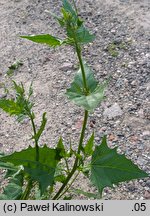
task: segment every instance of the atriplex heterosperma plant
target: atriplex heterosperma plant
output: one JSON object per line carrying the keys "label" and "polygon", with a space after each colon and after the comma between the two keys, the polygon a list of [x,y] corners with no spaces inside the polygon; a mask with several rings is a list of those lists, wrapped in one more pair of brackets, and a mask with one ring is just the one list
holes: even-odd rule
{"label": "atriplex heterosperma plant", "polygon": [[[35,115],[33,111],[34,104],[29,100],[33,92],[31,84],[28,95],[26,96],[23,85],[13,82],[16,95],[15,99],[0,99],[0,108],[9,114],[16,116],[20,122],[25,117],[30,119],[33,131],[32,139],[35,145],[34,147],[29,146],[28,148],[19,152],[15,152],[10,155],[0,154],[0,167],[7,170],[5,178],[10,178],[9,183],[4,189],[0,197],[2,199],[67,199],[71,198],[64,195],[71,189],[77,193],[82,193],[88,197],[101,198],[104,187],[113,187],[113,184],[118,184],[119,182],[128,181],[132,179],[148,177],[148,174],[141,170],[139,168],[123,155],[119,155],[116,148],[110,149],[107,145],[106,135],[102,138],[101,144],[94,147],[94,132],[91,136],[87,143],[84,143],[86,126],[89,112],[93,112],[103,99],[107,81],[101,84],[94,78],[91,68],[82,60],[82,49],[84,45],[93,41],[95,37],[85,27],[78,14],[77,8],[73,0],[73,7],[67,0],[63,0],[63,5],[60,18],[54,15],[54,17],[63,29],[64,28],[66,32],[66,39],[60,39],[48,34],[45,35],[23,36],[22,37],[38,43],[45,44],[51,47],[62,46],[72,46],[76,52],[80,67],[70,87],[66,92],[67,97],[77,105],[84,109],[84,119],[78,145],[76,149],[65,149],[62,139],[60,138],[55,148],[50,148],[46,145],[39,147],[39,140],[44,130],[47,121],[46,117],[46,113],[43,114],[40,126],[38,130],[35,125]],[[73,190],[71,186],[76,179],[81,171],[85,176],[91,180],[98,190],[97,194],[88,193],[76,188]],[[68,161],[71,157],[74,162],[72,168],[68,163]],[[90,163],[86,164],[90,157]],[[61,184],[55,184],[59,182]]]}

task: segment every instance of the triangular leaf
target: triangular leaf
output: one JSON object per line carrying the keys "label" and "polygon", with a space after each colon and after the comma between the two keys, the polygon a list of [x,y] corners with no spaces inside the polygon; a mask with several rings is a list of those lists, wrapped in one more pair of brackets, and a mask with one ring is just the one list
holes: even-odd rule
{"label": "triangular leaf", "polygon": [[55,37],[48,34],[45,34],[41,35],[37,35],[25,36],[21,36],[21,38],[24,38],[30,40],[34,42],[48,45],[52,47],[60,46],[62,45],[62,41],[59,39]]}
{"label": "triangular leaf", "polygon": [[106,136],[104,136],[101,145],[97,146],[96,147],[92,157],[91,166],[91,179],[100,192],[102,192],[103,188],[107,187],[113,187],[113,184],[117,184],[120,182],[128,181],[134,179],[148,177],[148,174],[138,168],[138,166],[134,164],[131,160],[127,159],[124,155],[121,155],[116,152],[117,148],[111,149],[107,146]]}
{"label": "triangular leaf", "polygon": [[88,95],[85,95],[84,91],[84,87],[81,69],[78,71],[75,77],[73,82],[71,83],[71,87],[68,89],[67,90],[66,94],[70,100],[71,100],[77,105],[81,106],[85,109],[89,111],[93,111],[104,98],[104,91],[106,87],[106,83],[101,84],[101,85],[96,81],[90,68],[85,64],[84,65],[85,74],[86,76],[87,86],[89,93]]}
{"label": "triangular leaf", "polygon": [[91,156],[93,153],[94,137],[94,132],[88,141],[84,148],[84,154],[88,156]]}
{"label": "triangular leaf", "polygon": [[67,153],[66,153],[65,149],[62,138],[60,136],[59,142],[58,140],[57,148],[59,151],[61,156],[64,157],[65,157]]}
{"label": "triangular leaf", "polygon": [[24,169],[27,174],[35,181],[39,182],[40,188],[42,193],[45,191],[48,186],[53,184],[55,169],[60,159],[59,151],[57,149],[53,149],[49,148],[45,145],[44,147],[40,148],[39,149],[39,160],[37,163],[35,160],[35,155],[36,157],[35,151],[36,153],[35,148],[29,147],[25,150],[23,150],[20,152],[16,152],[10,155],[6,156],[0,158],[0,161],[13,163],[13,164],[17,166],[20,165],[24,166]]}
{"label": "triangular leaf", "polygon": [[89,31],[82,25],[81,27],[77,29],[76,34],[76,36],[77,42],[81,43],[85,44],[83,43],[88,43],[92,42],[95,38],[95,35],[89,33]]}

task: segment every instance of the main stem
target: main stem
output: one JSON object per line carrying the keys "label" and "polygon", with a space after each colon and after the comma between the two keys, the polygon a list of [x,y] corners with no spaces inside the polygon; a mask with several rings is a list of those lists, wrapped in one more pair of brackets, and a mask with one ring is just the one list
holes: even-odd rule
{"label": "main stem", "polygon": [[78,44],[78,43],[75,42],[75,46],[76,50],[80,65],[82,74],[83,81],[84,87],[84,91],[85,95],[88,95],[88,88],[86,78],[85,71],[82,58],[81,53],[81,48]]}
{"label": "main stem", "polygon": [[[61,192],[62,192],[67,185],[69,181],[74,174],[78,167],[79,157],[80,153],[82,149],[82,146],[84,138],[85,132],[88,116],[88,112],[89,111],[85,110],[84,115],[84,119],[81,133],[78,147],[77,154],[73,167],[71,171],[67,177],[65,181],[57,193],[52,199],[55,200],[60,197]],[[83,82],[84,88],[84,94],[87,95],[88,95],[88,89],[86,79],[85,71],[82,59],[81,52],[81,48],[75,40],[75,46],[77,54],[81,69]]]}

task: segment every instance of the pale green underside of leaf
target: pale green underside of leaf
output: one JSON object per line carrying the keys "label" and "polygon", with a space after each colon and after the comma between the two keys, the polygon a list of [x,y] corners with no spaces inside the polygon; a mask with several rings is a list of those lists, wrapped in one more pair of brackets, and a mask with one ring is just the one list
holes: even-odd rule
{"label": "pale green underside of leaf", "polygon": [[110,149],[107,145],[106,136],[105,136],[102,141],[101,145],[97,146],[96,147],[92,157],[91,166],[91,179],[100,192],[102,192],[103,188],[108,187],[113,187],[113,184],[117,184],[120,182],[128,181],[134,179],[148,177],[148,174],[142,170],[130,160],[125,157],[125,155],[121,155],[117,153],[116,148],[112,149]]}
{"label": "pale green underside of leaf", "polygon": [[62,41],[59,39],[55,37],[48,34],[44,34],[42,35],[35,35],[25,36],[21,36],[21,38],[24,38],[32,41],[37,43],[44,44],[48,45],[52,47],[60,46],[62,45]]}
{"label": "pale green underside of leaf", "polygon": [[72,100],[75,104],[84,108],[84,109],[92,112],[99,104],[104,98],[104,91],[106,87],[106,85],[105,83],[100,85],[95,79],[92,72],[89,67],[85,64],[84,65],[85,73],[87,82],[87,86],[89,91],[89,94],[86,96],[84,93],[84,87],[81,69],[78,72],[75,77],[73,82],[71,83],[71,87],[68,89],[67,90],[66,94],[70,100]]}
{"label": "pale green underside of leaf", "polygon": [[0,194],[0,200],[15,200],[20,199],[22,192],[23,181],[23,177],[22,173],[18,174],[16,172],[16,175],[15,175],[10,179],[9,180],[8,186],[7,184],[3,190],[3,192],[4,193]]}
{"label": "pale green underside of leaf", "polygon": [[4,193],[2,194],[0,194],[0,200],[15,200],[19,199],[22,193],[22,187],[17,185],[18,184],[11,183],[9,184],[8,184],[4,190]]}
{"label": "pale green underside of leaf", "polygon": [[27,174],[31,177],[31,179],[36,181],[39,183],[41,192],[42,193],[45,191],[48,186],[53,184],[55,169],[60,159],[57,149],[53,149],[49,148],[45,145],[43,148],[39,148],[39,162],[36,162],[35,159],[35,148],[29,147],[25,150],[23,150],[20,152],[16,152],[10,155],[6,156],[0,158],[0,161],[7,162],[9,162],[15,165],[15,166],[22,165],[24,166],[24,169]]}

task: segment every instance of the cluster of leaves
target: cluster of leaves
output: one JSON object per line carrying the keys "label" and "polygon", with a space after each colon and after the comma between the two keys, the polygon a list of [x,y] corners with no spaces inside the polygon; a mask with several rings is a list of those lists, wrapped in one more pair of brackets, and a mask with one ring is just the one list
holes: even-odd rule
{"label": "cluster of leaves", "polygon": [[72,7],[70,3],[66,0],[63,0],[63,6],[61,12],[62,12],[62,16],[60,17],[53,15],[60,25],[62,27],[66,30],[66,37],[65,39],[61,39],[57,37],[48,34],[36,35],[26,36],[22,36],[20,37],[25,38],[34,42],[49,45],[47,46],[54,47],[63,45],[67,45],[67,44],[75,46],[76,43],[83,44],[91,42],[95,39],[95,36],[89,32],[87,28],[85,28],[85,27],[82,20],[81,20],[76,12]]}
{"label": "cluster of leaves", "polygon": [[[104,136],[99,146],[96,146],[94,140],[94,132],[84,146],[83,141],[86,124],[86,121],[84,122],[80,140],[78,150],[73,150],[71,144],[69,150],[65,148],[62,139],[60,138],[55,148],[50,148],[46,145],[39,147],[38,142],[45,128],[47,122],[46,113],[43,113],[41,124],[38,130],[34,123],[35,115],[33,111],[33,104],[30,100],[33,92],[31,84],[28,95],[26,97],[24,86],[13,81],[15,92],[15,99],[0,99],[0,109],[1,109],[10,115],[16,116],[19,121],[26,117],[30,119],[33,130],[32,140],[34,141],[35,147],[28,146],[30,147],[19,152],[15,152],[10,155],[0,155],[0,167],[7,170],[5,178],[11,177],[8,185],[4,188],[4,192],[0,197],[0,199],[24,199],[29,198],[28,194],[38,185],[40,192],[40,198],[60,198],[64,194],[63,189],[67,192],[71,185],[67,185],[70,179],[76,172],[83,172],[84,175],[91,179],[92,183],[96,186],[101,195],[104,188],[108,186],[113,188],[113,184],[117,184],[120,182],[138,178],[148,177],[148,174],[141,170],[139,168],[123,155],[119,155],[116,148],[110,149],[107,144],[106,136]],[[37,43],[45,44],[51,47],[54,47],[64,45],[70,45],[74,47],[77,53],[80,63],[80,67],[74,78],[73,82],[66,92],[67,97],[77,105],[83,108],[86,114],[93,111],[101,102],[104,98],[104,93],[107,83],[107,81],[101,84],[96,80],[90,67],[82,61],[81,54],[81,46],[94,40],[95,36],[90,33],[85,27],[83,22],[79,17],[76,11],[67,0],[63,0],[62,15],[58,17],[54,15],[61,27],[65,28],[66,32],[66,39],[60,39],[48,34],[41,35],[23,36],[22,37]],[[81,193],[91,198],[91,197],[98,198],[100,194],[94,194],[85,192],[80,189],[72,189],[76,194]],[[76,158],[73,168],[69,166],[68,158],[72,157],[72,156]],[[56,182],[60,182],[62,186],[58,193],[54,189]],[[86,159],[88,158],[92,159],[90,163],[86,164]],[[32,198],[36,199],[36,194],[34,194]]]}

